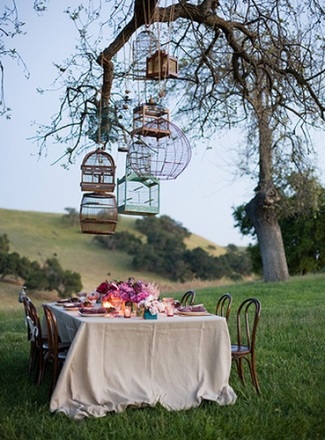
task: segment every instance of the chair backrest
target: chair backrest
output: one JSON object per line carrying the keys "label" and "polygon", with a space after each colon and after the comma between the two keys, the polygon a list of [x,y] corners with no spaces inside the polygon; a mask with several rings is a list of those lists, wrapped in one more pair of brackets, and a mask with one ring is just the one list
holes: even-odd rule
{"label": "chair backrest", "polygon": [[231,310],[232,300],[232,295],[229,293],[225,293],[220,297],[218,301],[217,301],[215,314],[221,316],[225,317],[227,321],[228,321]]}
{"label": "chair backrest", "polygon": [[54,358],[57,358],[59,349],[59,342],[58,329],[57,325],[56,318],[51,309],[45,304],[43,304],[43,306],[44,314],[47,326],[48,334],[49,355]]}
{"label": "chair backrest", "polygon": [[182,303],[180,304],[184,306],[189,305],[193,305],[194,303],[196,293],[195,292],[190,290],[191,291],[187,291],[182,297],[180,302]]}
{"label": "chair backrest", "polygon": [[261,305],[260,301],[255,298],[246,298],[240,305],[237,312],[237,346],[247,346],[253,352],[255,345],[257,326],[260,318],[261,310]]}
{"label": "chair backrest", "polygon": [[27,330],[27,338],[29,342],[32,338],[31,326],[29,322],[30,316],[30,309],[29,305],[30,303],[30,299],[26,296],[25,295],[22,299],[23,307],[24,305],[25,318]]}
{"label": "chair backrest", "polygon": [[26,304],[25,310],[26,314],[26,318],[28,329],[28,340],[35,342],[36,346],[42,347],[42,340],[43,342],[41,324],[37,309],[36,307],[30,299],[24,299],[24,306]]}
{"label": "chair backrest", "polygon": [[24,307],[25,315],[28,316],[29,314],[29,304],[31,300],[30,299],[28,296],[24,296],[22,299],[22,302]]}

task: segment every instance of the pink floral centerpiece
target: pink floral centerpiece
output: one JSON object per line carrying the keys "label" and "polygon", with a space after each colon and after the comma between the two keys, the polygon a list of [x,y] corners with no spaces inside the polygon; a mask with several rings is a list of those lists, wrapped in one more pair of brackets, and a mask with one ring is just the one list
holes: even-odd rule
{"label": "pink floral centerpiece", "polygon": [[145,283],[141,281],[136,281],[131,277],[126,281],[114,282],[110,282],[106,281],[101,283],[96,290],[101,296],[102,301],[108,301],[113,304],[118,301],[127,303],[129,302],[138,304],[142,301],[151,296],[155,299],[158,300],[160,292],[158,286],[155,285],[155,283]]}

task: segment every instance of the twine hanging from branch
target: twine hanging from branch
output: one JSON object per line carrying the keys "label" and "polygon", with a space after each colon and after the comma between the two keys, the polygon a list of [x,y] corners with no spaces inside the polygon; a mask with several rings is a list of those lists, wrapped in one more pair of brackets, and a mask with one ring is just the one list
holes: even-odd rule
{"label": "twine hanging from branch", "polygon": [[157,5],[159,0],[135,0],[133,17],[116,38],[112,44],[101,52],[97,59],[97,63],[103,67],[103,71],[102,100],[102,104],[104,107],[108,105],[111,94],[114,70],[114,65],[112,61],[113,56],[119,51],[132,36],[138,28],[151,22]]}

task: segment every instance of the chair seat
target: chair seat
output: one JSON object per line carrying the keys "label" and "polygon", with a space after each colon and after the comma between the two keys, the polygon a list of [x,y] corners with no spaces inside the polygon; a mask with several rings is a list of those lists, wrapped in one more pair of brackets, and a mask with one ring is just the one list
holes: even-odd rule
{"label": "chair seat", "polygon": [[251,350],[250,349],[248,346],[245,346],[231,345],[231,351],[233,356],[240,355],[245,355],[249,354]]}
{"label": "chair seat", "polygon": [[66,351],[60,351],[58,354],[58,359],[60,362],[64,362],[66,359],[68,352],[68,350],[64,350]]}

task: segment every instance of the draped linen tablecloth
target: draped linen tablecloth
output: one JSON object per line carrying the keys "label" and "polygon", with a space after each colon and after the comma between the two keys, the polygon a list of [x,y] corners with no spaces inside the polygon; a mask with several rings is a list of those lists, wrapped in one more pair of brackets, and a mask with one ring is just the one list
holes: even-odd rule
{"label": "draped linen tablecloth", "polygon": [[50,402],[50,408],[52,412],[58,411],[77,419],[89,416],[101,417],[111,411],[120,412],[130,405],[136,407],[153,406],[159,403],[168,410],[181,410],[199,406],[203,400],[214,401],[221,405],[233,404],[237,397],[228,382],[231,366],[230,340],[226,319],[215,315],[205,316],[185,317],[175,316],[170,318],[161,313],[157,320],[145,320],[136,316],[130,319],[102,317],[80,317],[77,312],[67,312],[63,308],[51,305],[57,319],[60,335],[63,341],[73,341]]}

